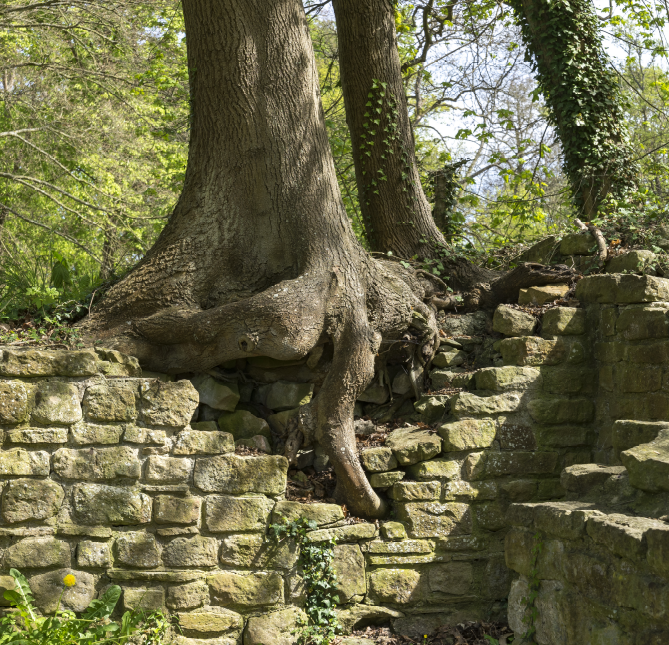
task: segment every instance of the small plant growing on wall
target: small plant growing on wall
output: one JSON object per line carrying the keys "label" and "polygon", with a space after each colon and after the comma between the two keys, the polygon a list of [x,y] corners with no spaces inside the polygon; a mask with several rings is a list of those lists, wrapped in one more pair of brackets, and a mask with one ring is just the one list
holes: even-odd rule
{"label": "small plant growing on wall", "polygon": [[65,589],[76,586],[77,582],[75,576],[71,574],[65,576],[62,582],[63,586],[54,616],[40,616],[35,607],[31,589],[24,575],[15,569],[10,569],[10,574],[14,581],[14,589],[5,591],[4,596],[15,610],[11,614],[0,618],[0,644],[29,645],[126,645],[132,637],[132,642],[144,645],[162,645],[170,627],[170,620],[161,611],[147,612],[140,609],[125,612],[118,623],[110,619],[120,597],[122,589],[116,585],[111,585],[99,599],[94,599],[79,618],[71,611],[59,609]]}

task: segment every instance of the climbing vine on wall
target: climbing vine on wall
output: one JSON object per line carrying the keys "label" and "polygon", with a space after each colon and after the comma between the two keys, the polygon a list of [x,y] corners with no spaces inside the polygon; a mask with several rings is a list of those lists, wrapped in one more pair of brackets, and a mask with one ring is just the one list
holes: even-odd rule
{"label": "climbing vine on wall", "polygon": [[556,128],[564,153],[564,168],[569,179],[577,206],[586,216],[594,216],[607,196],[621,197],[636,188],[639,169],[633,158],[624,116],[624,103],[614,71],[610,67],[603,47],[593,3],[589,0],[508,0],[520,25],[528,59],[532,63],[549,111],[549,119]]}

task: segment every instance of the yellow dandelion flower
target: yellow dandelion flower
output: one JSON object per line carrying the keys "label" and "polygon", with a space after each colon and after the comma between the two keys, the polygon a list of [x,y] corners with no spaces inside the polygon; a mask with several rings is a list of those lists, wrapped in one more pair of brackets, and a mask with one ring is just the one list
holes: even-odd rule
{"label": "yellow dandelion flower", "polygon": [[63,580],[63,584],[67,587],[71,587],[75,586],[76,582],[76,579],[74,575],[70,574],[69,574],[65,576]]}

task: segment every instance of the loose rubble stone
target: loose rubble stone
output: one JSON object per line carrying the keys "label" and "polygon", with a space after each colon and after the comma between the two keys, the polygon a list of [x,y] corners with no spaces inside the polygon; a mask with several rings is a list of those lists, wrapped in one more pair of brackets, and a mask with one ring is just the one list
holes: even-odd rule
{"label": "loose rubble stone", "polygon": [[199,396],[199,401],[215,409],[231,412],[234,411],[237,404],[240,398],[238,384],[235,382],[221,382],[208,375],[201,374],[192,379],[193,385],[197,391]]}
{"label": "loose rubble stone", "polygon": [[28,520],[43,520],[57,515],[64,497],[63,488],[58,484],[48,479],[44,480],[26,479],[18,479],[9,482],[2,495],[2,513],[5,520],[10,523],[20,522]]}
{"label": "loose rubble stone", "polygon": [[397,515],[401,522],[406,526],[410,537],[419,538],[453,536],[469,534],[472,532],[472,519],[470,507],[466,504],[456,503],[420,502],[413,502],[398,506]]}
{"label": "loose rubble stone", "polygon": [[249,618],[243,636],[243,645],[295,645],[296,639],[295,633],[306,620],[306,616],[298,607],[291,607],[275,612],[267,613]]}
{"label": "loose rubble stone", "polygon": [[7,439],[12,443],[37,444],[42,443],[59,444],[66,443],[68,439],[68,429],[63,427],[54,427],[52,428],[28,428],[14,429],[7,432]]}
{"label": "loose rubble stone", "polygon": [[263,496],[241,498],[224,496],[208,496],[205,503],[205,524],[210,532],[260,531],[264,532],[268,524],[270,513],[274,505],[273,501]]}
{"label": "loose rubble stone", "polygon": [[247,439],[240,439],[235,441],[235,446],[245,446],[257,450],[266,454],[271,454],[272,450],[268,438],[260,435],[257,435]]}
{"label": "loose rubble stone", "polygon": [[121,535],[116,539],[115,546],[117,563],[124,566],[150,568],[157,567],[162,564],[160,550],[152,533],[140,532],[129,532]]}
{"label": "loose rubble stone", "polygon": [[204,580],[198,580],[186,584],[169,587],[167,593],[166,605],[169,609],[176,610],[184,610],[193,609],[209,603],[209,589]]}
{"label": "loose rubble stone", "polygon": [[629,480],[633,487],[650,492],[669,491],[669,437],[667,438],[659,438],[652,442],[634,447],[620,453],[620,457],[629,474]]}
{"label": "loose rubble stone", "polygon": [[276,455],[270,456],[245,457],[234,455],[223,455],[214,457],[197,459],[194,472],[194,482],[196,487],[207,492],[218,492],[236,495],[252,492],[273,495],[281,494],[285,490],[287,478],[288,462],[285,457]]}
{"label": "loose rubble stone", "polygon": [[361,461],[365,469],[369,472],[383,472],[392,470],[397,467],[397,461],[391,449],[387,447],[378,447],[376,448],[370,448],[363,450],[360,454]]}
{"label": "loose rubble stone", "polygon": [[209,586],[212,603],[227,607],[251,608],[275,605],[284,601],[284,588],[282,576],[275,572],[262,572],[243,574],[228,571],[215,574],[208,578],[207,582]]}
{"label": "loose rubble stone", "polygon": [[54,471],[61,477],[65,479],[75,479],[92,481],[109,480],[119,477],[139,478],[141,474],[141,466],[136,449],[123,446],[115,446],[117,447],[76,449],[62,448],[55,452],[53,458]]}
{"label": "loose rubble stone", "polygon": [[430,459],[441,452],[441,438],[434,433],[411,425],[410,427],[402,428],[395,430],[386,437],[385,446],[391,448],[397,460],[400,465],[409,465]]}
{"label": "loose rubble stone", "polygon": [[271,428],[275,430],[276,433],[282,434],[285,432],[288,422],[299,413],[299,407],[294,409],[286,410],[272,414],[267,417],[267,421]]}
{"label": "loose rubble stone", "polygon": [[91,567],[98,568],[107,567],[111,564],[108,542],[95,542],[87,540],[83,540],[77,544],[77,565],[80,567]]}
{"label": "loose rubble stone", "polygon": [[443,440],[442,449],[443,453],[465,450],[470,450],[489,447],[495,439],[496,429],[494,422],[489,419],[478,420],[474,419],[465,419],[448,423],[440,426],[438,431]]}
{"label": "loose rubble stone", "polygon": [[402,370],[396,374],[392,382],[392,390],[394,394],[404,395],[410,392],[412,388],[411,378],[410,380],[409,374]]}
{"label": "loose rubble stone", "polygon": [[473,372],[467,372],[462,368],[457,368],[437,369],[430,372],[430,377],[433,388],[437,390],[449,387],[461,387],[465,388],[469,386],[473,377]]}
{"label": "loose rubble stone", "polygon": [[153,510],[154,516],[154,521],[159,524],[189,524],[197,522],[200,516],[201,499],[197,497],[177,497],[166,495],[159,495],[154,498]]}
{"label": "loose rubble stone", "polygon": [[69,545],[65,542],[51,537],[29,537],[10,546],[5,552],[3,562],[3,569],[15,568],[21,570],[31,568],[44,568],[56,566],[69,567],[71,563],[71,554]]}
{"label": "loose rubble stone", "polygon": [[541,387],[542,381],[541,372],[537,369],[530,367],[505,366],[503,367],[491,367],[478,370],[475,375],[476,381],[476,388],[479,390],[500,391],[515,390],[532,390]]}
{"label": "loose rubble stone", "polygon": [[70,425],[82,419],[82,412],[77,388],[73,384],[61,382],[41,382],[35,394],[35,406],[32,412],[32,421],[46,425]]}
{"label": "loose rubble stone", "polygon": [[232,434],[235,439],[247,439],[257,435],[261,435],[271,440],[271,433],[269,425],[266,421],[255,416],[249,412],[244,410],[238,410],[232,413],[221,415],[218,420],[219,427],[223,431]]}
{"label": "loose rubble stone", "polygon": [[186,636],[193,636],[208,637],[225,635],[234,643],[241,635],[244,624],[244,619],[240,614],[220,607],[209,607],[186,613],[182,612],[178,613],[180,628]]}
{"label": "loose rubble stone", "polygon": [[419,572],[409,569],[379,569],[372,572],[369,576],[369,589],[371,597],[379,603],[408,604],[418,602],[421,596],[421,582]]}
{"label": "loose rubble stone", "polygon": [[[37,607],[45,614],[54,613],[57,609],[76,612],[82,612],[89,606],[95,595],[95,585],[96,579],[92,574],[67,568],[57,570],[42,574],[32,576],[27,580],[34,596]],[[68,575],[74,575],[76,582],[75,586],[67,588],[63,586],[63,579]]]}
{"label": "loose rubble stone", "polygon": [[156,481],[180,483],[189,483],[193,466],[193,460],[186,458],[177,458],[160,455],[155,455],[147,457],[145,477],[147,481]]}
{"label": "loose rubble stone", "polygon": [[387,402],[389,398],[389,392],[387,386],[376,383],[372,383],[359,395],[357,400],[363,402],[381,405]]}
{"label": "loose rubble stone", "polygon": [[425,395],[414,403],[414,408],[417,413],[420,414],[427,423],[432,423],[437,421],[445,415],[449,408],[450,397],[445,395]]}
{"label": "loose rubble stone", "polygon": [[616,420],[613,425],[612,443],[616,454],[639,445],[652,442],[658,437],[660,433],[669,435],[669,423],[663,421],[657,422],[625,420]]}
{"label": "loose rubble stone", "polygon": [[631,250],[611,258],[606,265],[606,272],[613,274],[627,272],[635,272],[639,273],[643,272],[646,267],[655,260],[656,256],[652,251],[646,250]]}
{"label": "loose rubble stone", "polygon": [[566,307],[556,307],[545,312],[542,319],[542,333],[545,335],[580,335],[585,333],[586,329],[586,319],[585,310],[576,308]]}
{"label": "loose rubble stone", "polygon": [[188,455],[199,454],[212,455],[234,453],[235,449],[234,439],[233,435],[227,432],[213,431],[204,431],[197,429],[186,429],[178,434],[174,443],[172,453],[178,455]]}
{"label": "loose rubble stone", "polygon": [[313,391],[313,384],[309,383],[301,383],[285,381],[279,381],[258,388],[258,400],[272,410],[279,411],[297,408],[308,403],[311,399]]}
{"label": "loose rubble stone", "polygon": [[121,425],[96,425],[88,423],[80,423],[71,427],[70,430],[72,437],[73,443],[77,445],[102,444],[114,444],[119,443],[125,428]]}
{"label": "loose rubble stone", "polygon": [[341,506],[334,504],[314,503],[316,504],[303,504],[299,502],[289,501],[281,501],[274,506],[273,513],[273,521],[278,523],[284,520],[291,522],[302,518],[315,521],[319,526],[331,524],[344,519],[344,514]]}
{"label": "loose rubble stone", "polygon": [[478,311],[469,314],[453,315],[446,315],[439,319],[439,328],[448,336],[475,336],[486,333],[490,330],[491,321],[485,311]]}
{"label": "loose rubble stone", "polygon": [[27,403],[27,392],[23,383],[14,381],[0,381],[0,424],[7,424],[20,423],[26,419],[28,410]]}
{"label": "loose rubble stone", "polygon": [[50,471],[50,461],[48,452],[40,451],[36,451],[30,452],[20,448],[15,449],[0,451],[0,475],[29,476],[48,476]]}
{"label": "loose rubble stone", "polygon": [[592,234],[589,231],[570,234],[565,236],[560,243],[560,253],[565,256],[574,255],[589,255],[594,253],[596,248],[596,242]]}
{"label": "loose rubble stone", "polygon": [[171,541],[163,550],[163,561],[167,567],[192,567],[196,566],[203,567],[216,566],[218,557],[218,539],[196,535],[193,537],[178,537]]}
{"label": "loose rubble stone", "polygon": [[86,525],[131,525],[147,523],[151,520],[152,501],[150,497],[134,489],[130,488],[91,484],[78,484],[73,487],[72,493],[74,517],[76,521]]}
{"label": "loose rubble stone", "polygon": [[189,380],[182,380],[175,382],[147,381],[140,387],[141,393],[141,406],[140,419],[150,425],[162,426],[183,427],[189,423],[199,402],[199,395]]}
{"label": "loose rubble stone", "polygon": [[520,310],[507,305],[499,305],[496,310],[493,319],[493,330],[509,337],[516,336],[527,336],[531,335],[537,323],[537,319],[533,316]]}
{"label": "loose rubble stone", "polygon": [[83,408],[86,419],[105,422],[122,421],[131,421],[135,419],[137,414],[136,410],[135,391],[129,387],[111,387],[105,384],[93,384],[86,389],[83,401]]}
{"label": "loose rubble stone", "polygon": [[441,351],[436,354],[433,359],[433,365],[438,368],[455,367],[461,365],[466,362],[468,356],[466,352],[456,349],[450,348],[446,351]]}
{"label": "loose rubble stone", "polygon": [[536,286],[525,289],[520,289],[518,304],[523,305],[527,305],[542,306],[547,303],[563,298],[569,292],[569,286],[564,284]]}

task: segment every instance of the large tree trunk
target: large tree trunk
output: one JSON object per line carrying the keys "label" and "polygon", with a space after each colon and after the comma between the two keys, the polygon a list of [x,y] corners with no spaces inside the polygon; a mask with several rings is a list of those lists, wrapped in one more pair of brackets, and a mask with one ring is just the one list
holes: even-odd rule
{"label": "large tree trunk", "polygon": [[586,217],[593,217],[609,194],[620,197],[637,187],[639,169],[633,158],[616,76],[608,63],[601,39],[594,4],[589,0],[507,0],[512,7],[521,26],[523,39],[533,60],[538,82],[548,106],[550,119],[555,126],[562,145],[565,171],[569,179],[576,204]]}
{"label": "large tree trunk", "polygon": [[430,206],[422,189],[415,156],[415,145],[411,129],[397,46],[393,7],[390,0],[333,0],[338,36],[340,71],[348,125],[351,135],[353,155],[361,211],[369,244],[373,251],[392,252],[401,257],[432,257],[435,245],[446,243],[433,219]]}
{"label": "large tree trunk", "polygon": [[[318,345],[329,342],[334,346],[333,364],[320,391],[299,416],[306,444],[317,442],[327,451],[337,473],[339,496],[356,513],[374,517],[383,514],[383,504],[368,483],[358,459],[353,428],[353,408],[358,395],[373,378],[374,360],[382,337],[396,338],[411,325],[415,311],[426,317],[433,332],[436,328],[433,310],[423,304],[420,282],[398,265],[373,261],[356,241],[341,201],[318,93],[318,77],[301,0],[184,0],[192,106],[192,127],[187,171],[182,196],[157,242],[135,269],[112,289],[83,326],[93,338],[136,356],[147,369],[174,373],[205,370],[229,360],[261,355],[287,361],[305,356]],[[429,359],[435,348],[436,336],[427,334],[423,348]]]}

